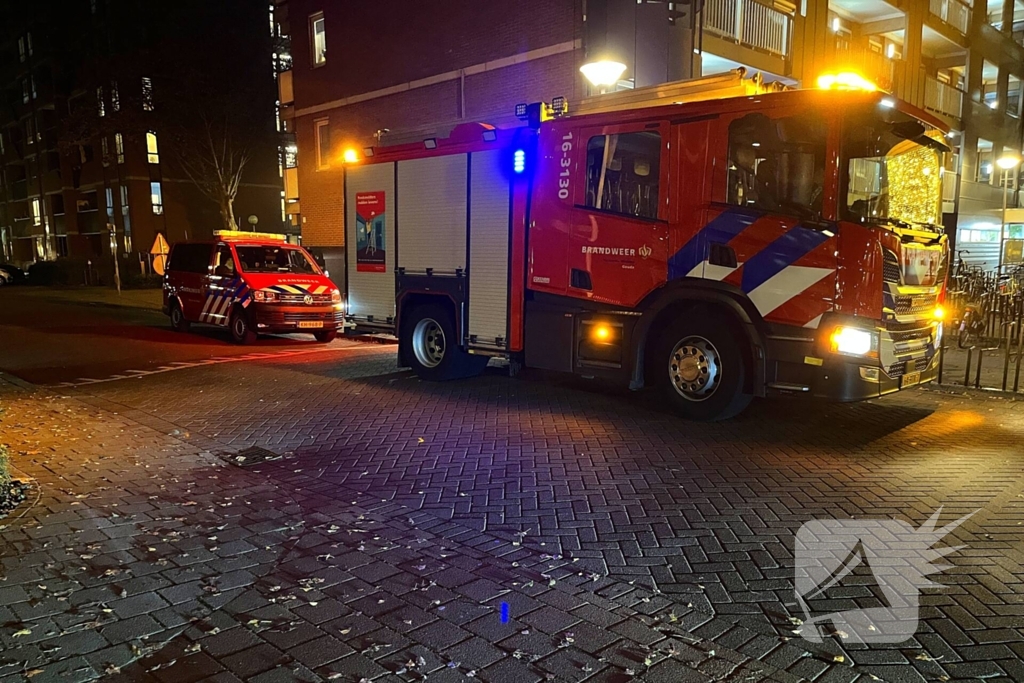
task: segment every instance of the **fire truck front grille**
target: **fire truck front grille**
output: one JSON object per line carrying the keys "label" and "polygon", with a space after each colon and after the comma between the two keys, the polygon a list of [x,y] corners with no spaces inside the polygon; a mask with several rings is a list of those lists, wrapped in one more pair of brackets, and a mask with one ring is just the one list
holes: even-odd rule
{"label": "fire truck front grille", "polygon": [[899,262],[896,254],[888,250],[885,250],[883,264],[883,278],[885,282],[899,284],[901,281],[901,272]]}
{"label": "fire truck front grille", "polygon": [[335,312],[319,313],[285,313],[283,317],[284,322],[328,321],[343,322],[343,313],[339,311]]}
{"label": "fire truck front grille", "polygon": [[[305,304],[305,294],[278,294],[278,302],[289,304]],[[325,295],[322,294],[318,295],[312,295],[312,304],[327,304],[331,303],[331,297],[329,294]]]}
{"label": "fire truck front grille", "polygon": [[923,317],[931,314],[935,306],[935,296],[897,296],[895,302],[895,313],[899,316],[904,316]]}

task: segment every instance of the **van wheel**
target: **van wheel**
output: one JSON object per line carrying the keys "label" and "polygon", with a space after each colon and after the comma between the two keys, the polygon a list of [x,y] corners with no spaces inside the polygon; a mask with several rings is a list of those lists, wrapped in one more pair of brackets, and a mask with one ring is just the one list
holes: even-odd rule
{"label": "van wheel", "polygon": [[252,343],[256,340],[257,336],[256,332],[252,330],[248,319],[243,309],[237,308],[232,313],[230,321],[230,328],[232,340],[238,344],[244,345]]}
{"label": "van wheel", "polygon": [[317,342],[322,343],[329,343],[335,340],[338,334],[337,330],[326,330],[313,333]]}
{"label": "van wheel", "polygon": [[190,322],[185,319],[183,313],[179,304],[175,300],[170,307],[170,323],[173,330],[185,333],[190,330]]}
{"label": "van wheel", "polygon": [[736,331],[728,325],[708,318],[708,312],[697,309],[673,324],[662,334],[656,347],[653,368],[656,373],[656,381],[663,395],[683,417],[700,421],[715,421],[728,419],[737,415],[748,406],[753,397],[744,391],[748,370]]}
{"label": "van wheel", "polygon": [[402,346],[402,357],[408,361],[416,374],[424,380],[441,381],[474,376],[482,372],[488,361],[488,357],[471,355],[460,349],[452,315],[443,307],[434,303],[416,307],[404,322],[400,342]]}

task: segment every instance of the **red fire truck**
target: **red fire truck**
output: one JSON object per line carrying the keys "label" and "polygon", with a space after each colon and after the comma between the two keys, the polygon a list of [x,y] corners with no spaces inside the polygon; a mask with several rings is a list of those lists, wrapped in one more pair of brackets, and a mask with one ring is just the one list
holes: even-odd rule
{"label": "red fire truck", "polygon": [[932,380],[937,371],[948,246],[940,224],[946,129],[938,119],[872,88],[775,89],[738,73],[586,99],[569,116],[561,102],[519,108],[528,125],[504,130],[478,123],[458,125],[447,138],[365,149],[361,161],[346,169],[347,315],[358,331],[388,331],[399,336],[399,361],[425,379],[442,380],[475,375],[495,356],[508,358],[511,368],[534,367],[620,382],[634,389],[657,386],[684,417],[707,420],[733,417],[756,396],[799,394],[844,401],[872,398]]}

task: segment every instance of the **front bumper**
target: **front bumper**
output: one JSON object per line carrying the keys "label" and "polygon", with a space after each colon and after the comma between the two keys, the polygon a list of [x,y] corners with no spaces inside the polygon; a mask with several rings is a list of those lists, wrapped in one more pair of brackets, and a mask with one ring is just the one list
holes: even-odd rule
{"label": "front bumper", "polygon": [[248,310],[251,326],[259,333],[281,334],[286,333],[314,333],[323,331],[342,330],[345,325],[344,311],[341,305],[299,306],[276,304],[263,304],[253,303]]}
{"label": "front bumper", "polygon": [[[878,397],[932,381],[937,377],[941,351],[940,327],[935,324],[898,325],[894,323],[888,327],[878,326],[879,346],[877,357],[852,357],[827,352],[819,340],[794,336],[776,337],[769,345],[769,359],[773,372],[769,376],[768,393],[799,394],[841,402],[858,401]],[[827,334],[828,327],[823,327],[819,334]]]}

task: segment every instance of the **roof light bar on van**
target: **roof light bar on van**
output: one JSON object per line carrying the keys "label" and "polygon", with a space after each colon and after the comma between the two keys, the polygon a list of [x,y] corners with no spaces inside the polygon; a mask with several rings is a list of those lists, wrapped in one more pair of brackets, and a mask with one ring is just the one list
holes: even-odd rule
{"label": "roof light bar on van", "polygon": [[874,92],[879,89],[877,85],[860,74],[853,72],[842,72],[838,73],[829,73],[821,75],[817,80],[817,84],[820,89],[833,90],[857,90],[869,92]]}
{"label": "roof light bar on van", "polygon": [[236,230],[215,230],[213,233],[216,238],[226,241],[277,241],[284,242],[288,239],[285,234],[253,232]]}

